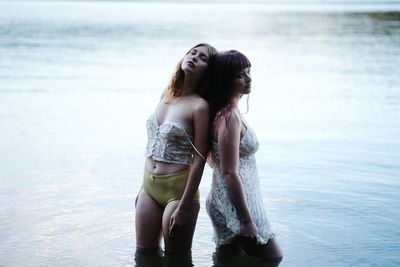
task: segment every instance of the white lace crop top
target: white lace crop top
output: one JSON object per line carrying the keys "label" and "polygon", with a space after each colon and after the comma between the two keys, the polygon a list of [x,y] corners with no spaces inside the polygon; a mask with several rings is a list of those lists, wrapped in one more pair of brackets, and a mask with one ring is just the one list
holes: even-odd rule
{"label": "white lace crop top", "polygon": [[169,163],[177,163],[187,165],[192,165],[193,153],[196,152],[200,155],[202,159],[206,161],[205,159],[196,148],[192,142],[190,137],[182,125],[176,122],[166,122],[159,126],[155,113],[153,113],[147,121],[147,127],[148,139],[146,149],[146,157],[152,156],[153,160]]}

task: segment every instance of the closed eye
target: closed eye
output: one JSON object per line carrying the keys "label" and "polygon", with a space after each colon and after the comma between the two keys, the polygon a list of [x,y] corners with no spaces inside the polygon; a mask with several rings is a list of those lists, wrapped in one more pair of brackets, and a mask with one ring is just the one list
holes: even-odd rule
{"label": "closed eye", "polygon": [[201,59],[206,62],[208,59],[207,55],[206,55],[202,53],[201,52],[200,57]]}

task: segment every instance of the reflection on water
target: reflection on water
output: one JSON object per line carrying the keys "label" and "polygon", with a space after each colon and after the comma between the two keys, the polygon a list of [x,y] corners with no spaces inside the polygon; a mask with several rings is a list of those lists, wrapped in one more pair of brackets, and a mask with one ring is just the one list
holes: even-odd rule
{"label": "reflection on water", "polygon": [[223,259],[219,259],[215,256],[215,252],[213,255],[213,263],[212,267],[276,267],[280,266],[280,263],[269,262],[265,261],[243,254],[237,255],[231,258]]}
{"label": "reflection on water", "polygon": [[175,253],[165,252],[159,249],[147,249],[137,248],[135,254],[135,267],[193,267],[192,256],[191,252],[185,253]]}
{"label": "reflection on water", "polygon": [[[387,8],[351,4],[351,8],[330,9],[326,6],[302,9],[283,9],[275,5],[177,4],[118,1],[0,1],[0,151],[0,266],[135,266],[134,199],[141,185],[146,137],[145,124],[168,81],[179,58],[195,43],[207,41],[220,49],[238,49],[252,60],[252,91],[249,101],[249,113],[244,115],[257,134],[261,145],[257,157],[263,195],[270,220],[285,256],[280,266],[398,266],[400,245],[399,211],[400,135],[400,17],[399,8],[380,11]],[[211,174],[207,167],[200,188],[202,205],[193,242],[192,264],[199,267],[226,264],[212,258],[215,248],[212,238],[212,226],[203,206],[211,183]],[[241,254],[235,261],[247,267],[253,262]],[[168,264],[167,259],[162,255],[162,264]]]}
{"label": "reflection on water", "polygon": [[217,249],[212,255],[213,263],[212,267],[277,267],[280,265],[281,259],[272,260],[268,261],[254,257],[248,255],[238,248],[239,249],[230,249],[230,251],[226,251],[222,252]]}
{"label": "reflection on water", "polygon": [[[136,249],[134,259],[135,267],[192,267],[194,266],[191,253],[183,254],[173,254],[165,252],[160,249]],[[267,261],[252,257],[242,252],[234,253],[228,255],[226,254],[222,255],[216,252],[212,253],[212,260],[213,264],[212,267],[279,267],[280,262]]]}

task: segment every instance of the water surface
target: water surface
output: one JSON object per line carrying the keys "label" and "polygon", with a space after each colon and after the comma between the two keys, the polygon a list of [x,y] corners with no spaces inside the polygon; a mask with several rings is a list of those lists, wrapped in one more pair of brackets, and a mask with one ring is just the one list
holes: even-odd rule
{"label": "water surface", "polygon": [[[252,60],[253,90],[249,100],[249,111],[245,116],[258,135],[261,146],[257,158],[265,204],[273,227],[286,256],[280,266],[398,266],[400,245],[399,209],[400,137],[400,14],[398,5],[387,6],[317,7],[299,9],[258,4],[191,4],[111,2],[0,2],[0,229],[0,266],[134,266],[135,239],[133,202],[141,184],[146,137],[145,120],[153,110],[178,61],[189,48],[199,42],[211,43],[221,50],[238,48]],[[207,167],[200,187],[202,204],[193,245],[193,265],[198,266],[212,266],[214,247],[210,222],[205,211],[204,204],[210,185],[210,171]],[[243,113],[247,109],[245,97],[241,106]]]}

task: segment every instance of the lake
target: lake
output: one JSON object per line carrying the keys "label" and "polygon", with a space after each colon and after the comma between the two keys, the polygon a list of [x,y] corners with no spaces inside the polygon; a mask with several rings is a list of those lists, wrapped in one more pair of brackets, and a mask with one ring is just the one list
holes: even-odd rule
{"label": "lake", "polygon": [[[2,1],[0,5],[0,192],[0,266],[135,266],[134,199],[141,186],[146,138],[145,121],[152,112],[178,61],[190,47],[200,42],[210,43],[220,50],[236,49],[248,56],[252,63],[252,94],[242,100],[241,110],[259,138],[260,146],[257,159],[265,205],[273,228],[285,254],[281,266],[400,266],[400,41],[400,4],[394,2],[378,5],[360,2],[330,5],[287,2],[283,4],[242,3],[178,3],[111,1]],[[194,238],[192,261],[195,266],[212,266],[214,247],[211,224],[204,206],[211,182],[211,171],[207,166],[200,186],[201,208]],[[249,262],[240,266],[260,266]]]}

